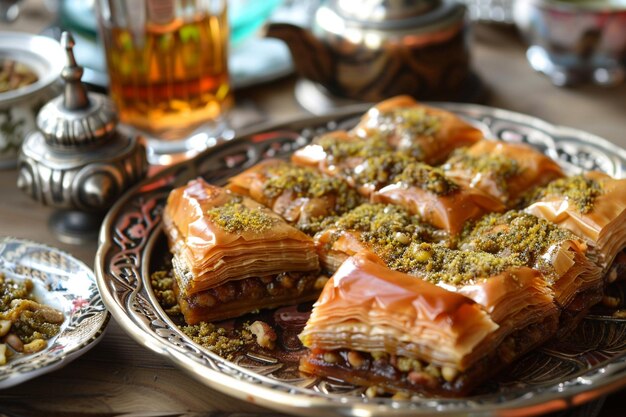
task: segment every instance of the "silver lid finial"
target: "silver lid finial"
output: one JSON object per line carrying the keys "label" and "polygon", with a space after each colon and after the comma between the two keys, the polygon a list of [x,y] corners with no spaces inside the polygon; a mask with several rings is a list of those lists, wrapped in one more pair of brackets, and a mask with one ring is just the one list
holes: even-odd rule
{"label": "silver lid finial", "polygon": [[63,106],[68,110],[79,110],[88,108],[90,104],[88,95],[85,87],[81,81],[82,76],[84,71],[82,67],[77,65],[73,50],[75,42],[71,33],[64,31],[61,37],[61,45],[66,51],[68,63],[63,69],[61,75],[65,83]]}
{"label": "silver lid finial", "polygon": [[75,42],[70,32],[62,32],[61,43],[67,54],[67,64],[60,73],[65,85],[63,94],[46,104],[39,113],[37,119],[37,125],[50,145],[66,148],[78,147],[106,141],[109,136],[115,132],[117,124],[117,115],[113,104],[109,98],[105,95],[87,91],[86,87],[81,80],[83,73],[83,68],[77,64],[73,49]]}

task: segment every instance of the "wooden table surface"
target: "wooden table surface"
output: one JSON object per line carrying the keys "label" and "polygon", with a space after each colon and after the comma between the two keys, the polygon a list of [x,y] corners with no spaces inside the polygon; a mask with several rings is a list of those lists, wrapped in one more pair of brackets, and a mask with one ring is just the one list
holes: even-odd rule
{"label": "wooden table surface", "polygon": [[[248,413],[275,414],[270,411],[211,390],[175,368],[170,362],[136,343],[112,320],[101,343],[65,368],[12,388],[0,391],[0,416],[66,415],[79,416],[96,416],[131,415],[135,416],[197,414],[216,415]],[[513,28],[478,26],[474,31],[472,47],[474,68],[491,93],[486,104],[538,116],[550,122],[583,129],[603,137],[626,148],[626,85],[614,88],[587,86],[565,89],[552,86],[548,80],[530,69],[524,57],[524,45]],[[96,240],[80,246],[67,245],[56,240],[46,224],[53,210],[32,201],[16,188],[16,170],[0,170],[0,234],[33,240],[59,247],[92,266],[97,246]],[[235,120],[241,125],[264,119],[283,120],[307,114],[293,98],[294,77],[236,92],[237,106],[234,111]],[[38,1],[26,0],[19,20],[11,25],[0,25],[0,30],[13,30],[37,33],[49,24],[53,18]],[[604,417],[624,416],[626,408],[619,397],[626,394],[625,390],[609,396],[599,416]]]}

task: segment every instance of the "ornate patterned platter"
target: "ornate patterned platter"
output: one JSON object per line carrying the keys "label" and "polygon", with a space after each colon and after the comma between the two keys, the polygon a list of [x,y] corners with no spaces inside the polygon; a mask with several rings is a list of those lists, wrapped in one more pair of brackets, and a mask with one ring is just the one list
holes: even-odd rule
{"label": "ornate patterned platter", "polygon": [[[338,382],[303,377],[296,372],[287,341],[282,340],[283,351],[270,356],[246,350],[230,362],[196,344],[179,329],[158,304],[149,282],[150,273],[163,264],[167,255],[161,225],[161,213],[169,190],[199,176],[218,183],[265,158],[287,156],[295,149],[306,144],[316,135],[329,130],[351,127],[367,107],[359,106],[339,111],[329,116],[316,117],[257,129],[207,151],[187,162],[170,168],[136,186],[112,208],[102,226],[96,262],[97,282],[106,305],[123,328],[141,344],[167,357],[184,370],[207,385],[239,398],[286,412],[311,415],[373,416],[430,415],[435,412],[448,416],[473,415],[511,416],[539,414],[586,402],[626,385],[626,321],[599,312],[588,317],[571,336],[557,344],[545,347],[524,358],[500,380],[490,382],[480,394],[461,399],[414,398],[408,402],[386,398],[367,398],[360,389]],[[476,105],[438,104],[451,110],[480,127],[491,139],[529,143],[560,162],[571,173],[586,169],[597,169],[619,178],[626,176],[626,152],[603,139],[577,130],[555,126],[529,116]],[[268,313],[278,325],[285,317],[302,321],[302,312],[292,308]]]}
{"label": "ornate patterned platter", "polygon": [[13,386],[45,373],[58,369],[67,364],[92,348],[101,338],[110,317],[103,303],[95,282],[95,277],[91,269],[71,256],[58,250],[38,243],[5,237],[0,239],[0,271],[7,277],[16,281],[30,279],[35,283],[33,292],[38,302],[51,306],[63,312],[65,317],[60,333],[48,341],[48,347],[41,351],[30,355],[17,354],[9,359],[6,365],[0,367],[0,389]]}

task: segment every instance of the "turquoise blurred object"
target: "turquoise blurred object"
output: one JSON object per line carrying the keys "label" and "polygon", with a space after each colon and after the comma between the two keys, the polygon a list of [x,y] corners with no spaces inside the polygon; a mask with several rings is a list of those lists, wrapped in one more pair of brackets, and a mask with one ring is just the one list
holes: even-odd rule
{"label": "turquoise blurred object", "polygon": [[[228,4],[229,8],[230,35],[231,45],[237,45],[252,35],[255,34],[276,8],[281,4],[282,0],[229,0]],[[78,31],[83,37],[96,37],[97,31],[97,24],[94,9],[94,0],[64,0],[61,2],[60,15],[60,20],[63,27],[73,31]]]}
{"label": "turquoise blurred object", "polygon": [[282,1],[283,0],[229,0],[228,4],[229,8],[230,35],[231,45],[237,45],[258,30]]}

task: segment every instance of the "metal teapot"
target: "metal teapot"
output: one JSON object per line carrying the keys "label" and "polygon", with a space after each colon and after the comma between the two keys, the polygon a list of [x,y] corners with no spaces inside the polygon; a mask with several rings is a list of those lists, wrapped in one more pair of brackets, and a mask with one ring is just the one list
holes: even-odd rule
{"label": "metal teapot", "polygon": [[470,75],[466,12],[465,6],[452,0],[330,0],[318,7],[310,29],[287,23],[273,23],[268,26],[268,36],[278,38],[286,42],[291,52],[297,72],[304,78],[319,84],[334,96],[367,101],[377,101],[399,94],[409,94],[419,99],[438,100],[453,100],[458,98],[459,92]]}

